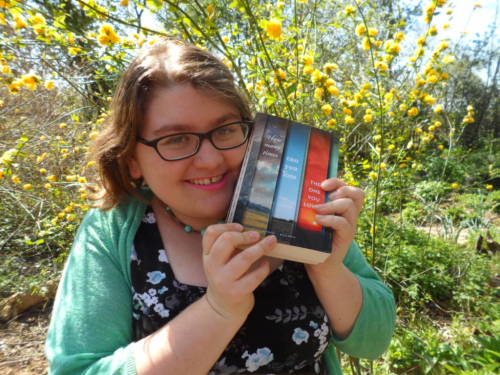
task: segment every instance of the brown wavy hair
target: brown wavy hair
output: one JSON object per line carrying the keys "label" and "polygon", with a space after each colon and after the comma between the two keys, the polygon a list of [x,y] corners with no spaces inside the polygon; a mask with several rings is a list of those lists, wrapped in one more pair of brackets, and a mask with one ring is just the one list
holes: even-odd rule
{"label": "brown wavy hair", "polygon": [[133,155],[139,130],[144,120],[146,111],[156,89],[171,87],[175,85],[189,83],[195,88],[208,92],[233,105],[238,109],[243,119],[250,120],[251,112],[247,99],[236,86],[232,74],[223,63],[208,51],[183,41],[175,39],[163,39],[150,46],[145,47],[132,62],[119,81],[111,106],[111,113],[101,132],[95,139],[91,147],[91,154],[96,162],[99,175],[98,191],[92,196],[99,201],[99,207],[106,209],[113,208],[131,196],[144,200],[141,190],[142,180],[133,180],[129,173],[128,161]]}

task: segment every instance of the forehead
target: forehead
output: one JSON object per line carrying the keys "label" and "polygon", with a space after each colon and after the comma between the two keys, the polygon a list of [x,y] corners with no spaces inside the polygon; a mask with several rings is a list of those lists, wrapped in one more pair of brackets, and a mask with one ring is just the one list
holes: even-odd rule
{"label": "forehead", "polygon": [[183,130],[190,131],[205,131],[210,128],[219,125],[224,121],[237,120],[241,118],[238,108],[227,100],[224,100],[210,92],[195,88],[187,83],[166,88],[159,88],[155,90],[149,104],[146,109],[145,117],[142,128],[142,132],[152,135],[156,135],[159,133]]}

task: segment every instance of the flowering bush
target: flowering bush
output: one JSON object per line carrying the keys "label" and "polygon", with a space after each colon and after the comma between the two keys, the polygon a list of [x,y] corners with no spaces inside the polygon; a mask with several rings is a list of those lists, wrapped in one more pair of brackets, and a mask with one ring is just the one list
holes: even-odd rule
{"label": "flowering bush", "polygon": [[[373,265],[384,259],[383,239],[392,235],[385,225],[378,225],[382,215],[403,211],[407,203],[415,200],[414,187],[431,176],[447,194],[464,191],[471,186],[483,192],[493,190],[498,182],[499,160],[488,150],[487,165],[469,164],[469,170],[480,170],[471,182],[464,177],[463,152],[458,146],[465,131],[474,126],[479,115],[473,103],[456,97],[450,87],[459,87],[455,77],[460,62],[460,45],[439,36],[450,25],[436,23],[436,14],[453,15],[452,1],[429,0],[413,5],[409,2],[395,1],[393,7],[383,6],[381,1],[343,0],[258,1],[254,0],[141,0],[74,0],[37,2],[28,0],[0,0],[0,29],[3,33],[3,42],[0,46],[0,180],[3,240],[0,247],[32,256],[66,254],[78,222],[91,205],[86,187],[91,187],[94,161],[86,157],[88,141],[96,135],[107,114],[109,97],[120,73],[140,47],[164,36],[183,38],[213,51],[232,69],[239,85],[251,100],[255,111],[268,112],[336,131],[341,137],[343,178],[351,184],[367,188],[367,200],[362,227],[366,252]],[[405,212],[415,212],[410,204]]]}

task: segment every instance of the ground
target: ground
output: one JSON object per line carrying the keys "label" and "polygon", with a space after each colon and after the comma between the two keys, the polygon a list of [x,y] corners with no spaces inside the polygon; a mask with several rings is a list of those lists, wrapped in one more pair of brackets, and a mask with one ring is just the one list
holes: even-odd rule
{"label": "ground", "polygon": [[6,323],[0,323],[0,374],[5,375],[39,375],[47,373],[47,361],[44,355],[44,345],[52,303],[40,305],[22,314],[17,318]]}

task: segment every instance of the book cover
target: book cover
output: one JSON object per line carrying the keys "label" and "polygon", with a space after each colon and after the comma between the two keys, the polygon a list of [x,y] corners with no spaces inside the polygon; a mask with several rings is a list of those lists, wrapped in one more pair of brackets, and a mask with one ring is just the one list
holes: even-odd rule
{"label": "book cover", "polygon": [[239,222],[248,230],[256,230],[263,235],[274,234],[278,240],[278,244],[269,256],[307,263],[320,263],[330,255],[333,232],[314,222],[315,212],[311,206],[326,202],[327,195],[318,185],[327,178],[336,176],[337,170],[339,143],[337,137],[331,132],[266,114],[258,113],[255,119],[254,126],[228,214],[226,222]]}

